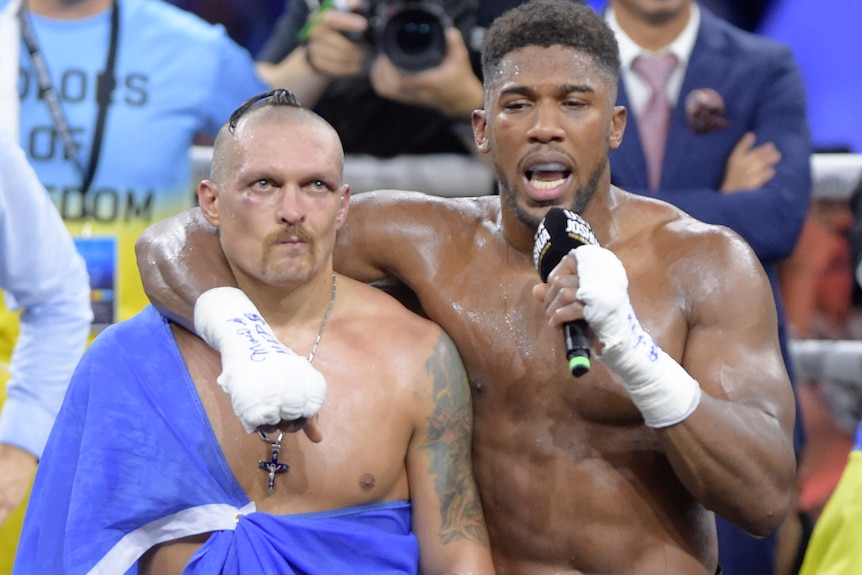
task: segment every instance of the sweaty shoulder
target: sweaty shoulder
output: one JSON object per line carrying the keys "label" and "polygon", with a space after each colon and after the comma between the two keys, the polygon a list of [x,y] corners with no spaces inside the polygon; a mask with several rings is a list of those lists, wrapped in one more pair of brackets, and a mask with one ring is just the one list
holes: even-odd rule
{"label": "sweaty shoulder", "polygon": [[479,237],[483,228],[498,226],[499,202],[495,196],[468,198],[447,198],[412,192],[381,190],[359,194],[352,198],[347,222],[339,233],[334,262],[336,270],[361,281],[370,282],[387,278],[400,280],[409,285],[425,279],[442,263],[458,259],[465,248]]}
{"label": "sweaty shoulder", "polygon": [[397,233],[398,228],[405,228],[400,233],[419,232],[430,229],[434,231],[445,230],[455,233],[469,234],[470,230],[488,221],[496,221],[499,211],[499,200],[494,196],[468,197],[450,198],[414,192],[391,190],[380,190],[356,195],[352,198],[349,218],[347,225],[348,230],[355,228],[366,229],[370,223],[383,227],[391,233]]}
{"label": "sweaty shoulder", "polygon": [[620,203],[614,214],[624,231],[614,244],[619,247],[621,259],[626,260],[627,267],[650,266],[656,270],[661,269],[669,276],[677,278],[683,291],[697,290],[701,285],[706,289],[716,285],[707,279],[719,281],[723,286],[731,277],[743,282],[747,276],[753,283],[762,283],[765,279],[762,266],[750,246],[735,232],[728,227],[706,223],[663,201],[636,195],[629,195],[627,200]]}

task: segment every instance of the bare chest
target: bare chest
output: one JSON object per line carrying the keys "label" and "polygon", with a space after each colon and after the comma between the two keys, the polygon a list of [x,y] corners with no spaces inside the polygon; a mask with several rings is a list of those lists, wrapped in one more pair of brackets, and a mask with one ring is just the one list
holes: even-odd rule
{"label": "bare chest", "polygon": [[239,485],[260,511],[283,514],[309,512],[360,505],[382,501],[410,498],[404,462],[411,430],[409,422],[388,402],[374,399],[384,394],[373,391],[374,385],[361,389],[345,385],[338,375],[330,380],[326,403],[317,418],[323,436],[322,442],[314,443],[301,431],[268,430],[264,433],[247,433],[234,413],[228,395],[215,383],[221,368],[219,362],[191,360],[187,357],[188,367],[224,459]]}
{"label": "bare chest", "polygon": [[[585,424],[628,426],[640,422],[640,415],[631,403],[620,380],[593,357],[591,372],[577,379],[568,370],[563,331],[548,324],[543,303],[532,294],[533,287],[540,281],[537,272],[531,266],[499,261],[494,264],[465,268],[455,281],[447,279],[418,294],[429,318],[440,324],[454,340],[467,369],[472,388],[477,431],[481,434],[485,425],[497,432],[499,426],[545,426],[552,420],[569,434],[576,433]],[[671,355],[680,358],[687,327],[674,291],[665,279],[649,271],[649,266],[632,265],[629,272],[632,303],[645,330]]]}

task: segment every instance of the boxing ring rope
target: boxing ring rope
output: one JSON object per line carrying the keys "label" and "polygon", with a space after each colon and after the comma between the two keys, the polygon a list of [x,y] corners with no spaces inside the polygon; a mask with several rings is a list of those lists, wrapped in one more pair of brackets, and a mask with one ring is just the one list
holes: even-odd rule
{"label": "boxing ring rope", "polygon": [[789,344],[791,357],[797,378],[807,380],[832,379],[854,384],[862,394],[862,340],[823,340],[807,339],[805,340],[791,340]]}
{"label": "boxing ring rope", "polygon": [[[791,359],[798,379],[803,380],[832,380],[853,388],[862,396],[862,341],[854,340],[830,340],[803,339],[789,341]],[[812,199],[824,201],[847,201],[862,182],[862,154],[834,153],[813,154],[811,158],[812,180]]]}

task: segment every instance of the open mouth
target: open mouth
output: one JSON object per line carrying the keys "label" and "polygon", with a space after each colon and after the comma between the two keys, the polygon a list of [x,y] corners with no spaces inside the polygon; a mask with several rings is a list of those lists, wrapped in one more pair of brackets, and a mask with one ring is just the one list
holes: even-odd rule
{"label": "open mouth", "polygon": [[533,195],[545,196],[560,191],[568,182],[572,172],[567,166],[561,163],[553,162],[541,163],[531,165],[525,172],[525,177]]}

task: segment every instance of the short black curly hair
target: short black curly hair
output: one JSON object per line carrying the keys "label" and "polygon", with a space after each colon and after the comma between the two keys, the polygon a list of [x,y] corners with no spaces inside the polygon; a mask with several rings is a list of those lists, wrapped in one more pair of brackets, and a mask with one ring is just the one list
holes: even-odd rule
{"label": "short black curly hair", "polygon": [[487,31],[483,42],[482,55],[482,70],[486,83],[494,77],[493,73],[499,66],[504,57],[516,50],[532,46],[547,47],[558,45],[580,51],[593,57],[600,70],[616,81],[619,75],[620,63],[619,49],[614,33],[594,9],[579,0],[530,0],[500,15]]}

